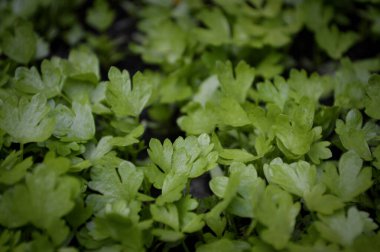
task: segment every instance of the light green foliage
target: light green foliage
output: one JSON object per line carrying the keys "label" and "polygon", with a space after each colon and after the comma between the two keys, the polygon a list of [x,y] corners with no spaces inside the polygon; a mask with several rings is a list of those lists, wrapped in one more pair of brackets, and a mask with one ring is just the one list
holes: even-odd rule
{"label": "light green foliage", "polygon": [[206,107],[206,109],[202,108],[200,108],[196,110],[188,115],[178,118],[178,124],[182,130],[190,134],[194,134],[195,135],[203,133],[212,133],[214,130],[216,126],[218,119],[217,115],[214,114],[212,110]]}
{"label": "light green foliage", "polygon": [[63,83],[60,71],[51,61],[45,60],[41,64],[41,75],[35,67],[29,69],[24,67],[20,67],[16,69],[15,76],[15,86],[18,91],[34,94],[40,93],[45,95],[45,97],[50,98],[59,95],[61,91]]}
{"label": "light green foliage", "polygon": [[218,77],[220,84],[221,90],[224,95],[233,98],[240,103],[243,103],[246,99],[247,93],[254,79],[255,75],[254,69],[252,68],[246,63],[242,61],[237,65],[234,72],[233,71],[231,62],[228,61],[225,63],[218,62],[216,66],[217,70]]}
{"label": "light green foliage", "polygon": [[98,30],[102,32],[106,30],[112,23],[115,17],[115,14],[113,10],[109,8],[109,7],[106,1],[100,0],[96,0],[92,8],[87,12],[86,18],[86,22],[93,27]]}
{"label": "light green foliage", "polygon": [[[181,61],[186,49],[188,40],[186,32],[174,22],[167,18],[163,19],[165,13],[159,10],[154,10],[159,13],[148,13],[149,17],[145,22],[140,23],[140,29],[144,34],[142,40],[142,46],[137,44],[133,44],[132,50],[138,53],[142,54],[144,61],[152,63],[163,63],[174,64]],[[150,20],[152,14],[159,18],[159,20],[154,19]]]}
{"label": "light green foliage", "polygon": [[324,166],[324,170],[323,181],[332,193],[336,195],[344,201],[352,201],[357,196],[366,191],[372,184],[372,179],[371,181],[372,173],[371,168],[369,167],[362,168],[363,162],[361,158],[353,151],[349,151],[342,155],[339,161],[338,170],[336,168],[334,164],[328,163]]}
{"label": "light green foliage", "polygon": [[128,134],[124,136],[120,137],[105,136],[100,139],[96,146],[90,143],[87,147],[84,156],[89,160],[94,163],[96,163],[102,159],[106,155],[115,147],[122,147],[131,145],[139,142],[138,138],[144,133],[144,129],[142,124],[134,129]]}
{"label": "light green foliage", "polygon": [[66,70],[68,75],[72,78],[83,81],[87,81],[96,84],[99,80],[100,76],[99,61],[96,55],[87,48],[85,47],[81,47],[78,49],[70,51],[68,60],[70,64]]}
{"label": "light green foliage", "polygon": [[325,194],[326,188],[323,184],[317,184],[309,191],[305,192],[303,197],[304,197],[306,204],[309,210],[318,212],[319,213],[323,214],[328,215],[332,214],[335,210],[340,209],[344,206],[344,205],[341,199],[333,195],[327,194]]}
{"label": "light green foliage", "polygon": [[27,171],[33,164],[32,158],[30,157],[21,161],[19,158],[21,153],[13,151],[3,160],[1,161],[0,168],[0,183],[5,184],[11,185],[16,183],[19,181],[26,175]]}
{"label": "light green foliage", "polygon": [[226,18],[220,9],[215,8],[208,10],[202,10],[198,15],[198,19],[203,23],[204,23],[207,28],[196,28],[194,32],[197,39],[206,44],[210,44],[216,46],[228,43],[230,42],[230,29],[229,24]]}
{"label": "light green foliage", "polygon": [[274,80],[274,84],[273,84],[269,81],[263,82],[265,83],[260,83],[257,85],[258,97],[259,99],[268,103],[272,103],[276,105],[277,105],[282,111],[284,107],[289,95],[289,87],[286,83],[284,79],[280,77],[276,77]]}
{"label": "light green foliage", "polygon": [[358,34],[351,32],[340,32],[336,26],[331,27],[324,27],[319,30],[317,30],[316,35],[316,40],[318,44],[331,58],[336,59],[341,58],[344,53],[355,43],[356,43],[359,38]]}
{"label": "light green foliage", "polygon": [[356,152],[360,157],[366,160],[371,160],[372,156],[367,141],[371,140],[377,134],[378,130],[376,125],[368,121],[363,128],[363,119],[360,111],[353,109],[348,112],[345,119],[345,122],[341,120],[337,120],[336,125],[336,131],[344,147],[348,150],[352,150]]}
{"label": "light green foliage", "polygon": [[185,233],[192,233],[200,230],[204,226],[203,215],[192,212],[194,210],[198,207],[198,202],[188,196],[183,198],[179,201],[174,204],[172,203],[163,206],[155,205],[151,205],[150,209],[152,216],[153,220],[167,225],[171,229],[164,229],[158,228],[153,230],[154,234],[164,241],[175,241],[180,239],[184,237]]}
{"label": "light green foliage", "polygon": [[289,114],[281,114],[276,118],[274,128],[278,147],[287,157],[292,158],[298,158],[303,155],[309,152],[312,144],[315,138],[317,128],[312,129],[312,125],[314,117],[314,110],[315,110],[313,102],[305,97],[301,100],[299,104],[294,104],[290,109]]}
{"label": "light green foliage", "polygon": [[278,185],[288,192],[296,195],[302,197],[306,193],[311,191],[311,188],[316,184],[317,171],[315,167],[304,161],[298,161],[297,163],[287,164],[282,161],[280,157],[273,160],[269,165],[265,164],[264,167],[264,172],[267,179],[270,183]]}
{"label": "light green foliage", "polygon": [[329,148],[328,147],[330,144],[330,142],[326,141],[317,141],[319,142],[315,142],[311,145],[310,150],[307,155],[310,158],[313,163],[318,164],[319,164],[321,160],[330,158],[331,156],[332,158],[332,154]]}
{"label": "light green foliage", "polygon": [[290,89],[290,96],[294,98],[297,102],[303,98],[301,97],[307,97],[316,103],[318,103],[320,98],[327,94],[332,88],[332,79],[327,76],[320,76],[314,72],[308,79],[306,71],[291,70],[289,78],[287,82]]}
{"label": "light green foliage", "polygon": [[62,158],[55,158],[51,152],[45,158],[44,162],[36,167],[33,172],[26,174],[25,183],[18,184],[5,192],[0,200],[0,223],[5,226],[11,228],[20,227],[30,223],[37,227],[42,229],[47,232],[55,244],[59,244],[66,238],[69,233],[69,229],[61,218],[69,212],[74,206],[74,199],[78,196],[80,188],[79,181],[72,177],[65,175],[70,166],[69,160]]}
{"label": "light green foliage", "polygon": [[107,86],[106,96],[107,102],[111,105],[111,109],[117,117],[132,116],[138,116],[147,103],[150,97],[152,91],[150,85],[146,81],[141,73],[137,73],[133,78],[133,88],[132,90],[131,80],[129,74],[126,70],[121,71],[115,67],[111,67],[108,74],[109,82]]}
{"label": "light green foliage", "polygon": [[21,144],[32,142],[41,142],[47,140],[53,132],[55,126],[55,122],[54,118],[48,116],[50,108],[46,103],[46,98],[41,94],[36,94],[30,99],[24,95],[21,98],[11,95],[4,99],[0,111],[0,128],[10,135],[14,142],[23,143]]}
{"label": "light green foliage", "polygon": [[370,78],[368,85],[369,84],[366,88],[367,99],[365,99],[365,113],[374,119],[380,120],[380,114],[379,110],[380,104],[380,77],[379,75],[375,75]]}
{"label": "light green foliage", "polygon": [[215,110],[219,117],[221,124],[228,125],[235,127],[238,127],[246,125],[250,123],[250,122],[246,113],[236,100],[227,97],[223,97],[219,102],[218,106]]}
{"label": "light green foliage", "polygon": [[108,239],[112,239],[118,241],[123,249],[134,251],[144,251],[144,242],[143,231],[151,226],[151,221],[140,221],[139,212],[141,208],[140,204],[136,201],[128,203],[121,200],[110,203],[105,206],[105,211],[99,215],[92,221],[88,227],[90,236],[96,241],[100,241]]}
{"label": "light green foliage", "polygon": [[373,230],[377,228],[377,225],[368,217],[368,213],[359,211],[355,207],[351,207],[347,212],[347,214],[343,211],[342,211],[330,216],[319,215],[320,221],[315,222],[315,226],[320,233],[323,238],[331,242],[340,244],[347,247],[351,245],[358,236],[364,232],[368,232]]}
{"label": "light green foliage", "polygon": [[135,199],[143,180],[143,175],[142,171],[137,169],[132,163],[123,160],[116,169],[105,165],[96,165],[91,170],[91,180],[88,185],[93,190],[102,194],[91,194],[87,199],[90,204],[93,205],[95,211],[99,211],[100,209],[104,208],[106,203],[111,203],[118,200],[123,200],[127,202],[131,202]]}
{"label": "light green foliage", "polygon": [[206,244],[197,247],[196,251],[199,252],[226,252],[233,251],[240,252],[245,251],[249,249],[249,245],[246,243],[242,241],[236,241],[230,240],[226,238],[222,238],[222,239]]}
{"label": "light green foliage", "polygon": [[293,203],[291,195],[274,185],[267,186],[257,209],[256,216],[259,222],[266,227],[259,232],[261,238],[266,242],[272,245],[277,250],[285,248],[290,238],[294,228],[296,220],[295,220],[300,210],[300,206],[299,202]]}
{"label": "light green foliage", "polygon": [[92,139],[95,133],[95,125],[93,116],[90,105],[87,103],[83,103],[74,101],[72,104],[72,109],[60,104],[54,110],[56,122],[56,126],[53,134],[57,137],[61,138],[61,140],[66,142],[73,141],[79,142],[88,140]]}
{"label": "light green foliage", "polygon": [[[220,212],[222,205],[230,213],[237,216],[249,218],[254,218],[254,211],[258,206],[259,200],[265,188],[265,184],[263,180],[257,176],[255,168],[251,165],[246,166],[245,164],[235,162],[230,165],[230,177],[222,176],[214,177],[210,182],[210,187],[214,194],[223,199],[219,204]],[[208,214],[208,218],[214,217],[212,211]],[[235,183],[240,180],[240,184]]]}
{"label": "light green foliage", "polygon": [[214,145],[210,141],[209,135],[203,134],[198,137],[190,136],[184,139],[183,138],[179,138],[173,143],[166,139],[162,145],[157,139],[152,139],[149,144],[148,153],[153,163],[146,169],[146,175],[156,188],[163,190],[161,194],[157,199],[157,203],[161,205],[168,202],[173,202],[179,200],[181,197],[182,192],[185,188],[189,178],[194,178],[215,167],[218,156],[217,152],[213,151]]}
{"label": "light green foliage", "polygon": [[23,251],[71,252],[82,251],[112,252],[129,251],[294,252],[380,252],[379,210],[380,180],[380,76],[379,46],[380,0],[329,1],[323,0],[193,0],[95,1],[7,0],[0,3],[0,252]]}
{"label": "light green foliage", "polygon": [[35,55],[36,51],[37,40],[37,36],[34,31],[31,23],[21,22],[15,26],[13,31],[2,34],[1,42],[1,46],[4,53],[6,55],[13,60],[19,63],[27,64],[32,60]]}

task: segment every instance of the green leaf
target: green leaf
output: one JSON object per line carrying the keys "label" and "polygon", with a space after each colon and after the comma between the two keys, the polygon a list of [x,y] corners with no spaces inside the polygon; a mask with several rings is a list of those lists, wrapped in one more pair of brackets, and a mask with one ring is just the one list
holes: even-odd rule
{"label": "green leaf", "polygon": [[233,162],[239,162],[246,163],[254,160],[258,158],[257,157],[243,149],[221,149],[223,150],[219,151],[219,158],[220,158],[219,162],[225,164],[229,164]]}
{"label": "green leaf", "polygon": [[257,91],[258,99],[259,99],[268,103],[272,103],[276,105],[277,105],[282,111],[285,105],[285,104],[289,98],[289,94],[290,92],[288,84],[285,81],[282,77],[275,77],[274,80],[274,84],[273,84],[269,81],[267,81],[257,84]]}
{"label": "green leaf", "polygon": [[371,133],[366,130],[368,123],[362,128],[363,121],[361,113],[355,109],[351,109],[347,114],[345,119],[345,123],[339,119],[336,122],[336,128],[335,130],[339,137],[344,147],[348,150],[352,150],[356,152],[359,156],[365,160],[371,160],[372,158],[371,152],[368,145],[367,141],[371,138]]}
{"label": "green leaf", "polygon": [[178,124],[181,129],[189,134],[198,135],[196,134],[207,133],[212,133],[214,130],[218,121],[218,118],[212,110],[207,108],[203,109],[205,108],[200,108],[189,114],[185,116],[179,117],[177,121]]}
{"label": "green leaf", "polygon": [[316,30],[315,37],[318,44],[331,58],[336,59],[341,58],[343,54],[359,40],[359,34],[349,31],[350,32],[340,32],[336,26],[329,27],[325,26]]}
{"label": "green leaf", "polygon": [[28,169],[33,165],[32,157],[29,157],[21,161],[20,158],[21,154],[20,150],[19,152],[12,151],[0,164],[0,183],[10,185],[14,184],[21,180],[26,174]]}
{"label": "green leaf", "polygon": [[331,143],[327,141],[317,141],[319,142],[315,142],[311,145],[310,150],[307,154],[308,156],[314,164],[319,164],[321,159],[328,159],[332,157],[332,153],[329,148],[327,148]]}
{"label": "green leaf", "polygon": [[222,97],[219,102],[218,106],[214,108],[216,113],[218,113],[218,116],[221,124],[237,127],[246,126],[244,125],[250,124],[250,121],[245,111],[241,106],[236,100],[229,97]]}
{"label": "green leaf", "polygon": [[260,199],[265,189],[265,184],[264,180],[258,177],[255,167],[252,165],[244,165],[240,163],[233,163],[230,167],[231,174],[239,174],[240,178],[240,182],[237,191],[237,193],[228,206],[227,211],[232,214],[245,218],[251,218],[255,217],[255,211],[259,205]]}
{"label": "green leaf", "polygon": [[24,96],[19,99],[18,97],[12,96],[7,97],[0,108],[0,128],[9,134],[12,138],[14,142],[18,142],[23,144],[31,142],[41,142],[47,140],[53,132],[55,124],[55,120],[51,117],[48,116],[50,108],[47,104],[46,98],[40,94],[35,94],[30,100]]}
{"label": "green leaf", "polygon": [[184,238],[184,234],[178,231],[162,229],[156,228],[157,229],[152,229],[152,234],[158,236],[160,240],[168,242],[174,242]]}
{"label": "green leaf", "polygon": [[331,192],[338,196],[344,201],[352,201],[356,197],[371,187],[372,183],[371,176],[372,178],[372,172],[370,167],[362,168],[363,162],[357,154],[352,151],[350,151],[343,154],[340,159],[338,168],[339,174],[338,173],[335,166],[329,163],[324,166],[324,171],[323,180],[324,182]]}
{"label": "green leaf", "polygon": [[197,246],[196,252],[227,252],[234,251],[239,252],[248,251],[250,248],[249,244],[238,240],[234,241],[226,238],[222,238],[212,242],[211,243],[203,244],[198,247]]}
{"label": "green leaf", "polygon": [[338,243],[343,246],[347,247],[353,244],[354,241],[361,233],[370,231],[376,229],[377,225],[368,217],[368,213],[359,211],[355,207],[351,207],[346,213],[342,211],[333,215],[327,216],[319,215],[320,221],[315,222],[315,226],[320,233],[323,238],[329,241],[334,243]]}
{"label": "green leaf", "polygon": [[26,174],[25,183],[18,184],[5,192],[0,200],[0,223],[5,226],[11,228],[20,227],[30,223],[37,227],[46,231],[50,236],[55,244],[61,243],[68,235],[69,229],[61,218],[70,212],[75,203],[74,199],[78,196],[80,189],[79,180],[63,174],[70,168],[70,160],[63,158],[56,158],[50,153],[45,158],[44,162],[36,167],[33,172]]}
{"label": "green leaf", "polygon": [[111,9],[110,8],[106,1],[100,0],[96,0],[94,4],[91,9],[88,10],[86,14],[86,22],[91,26],[98,30],[98,31],[103,32],[111,25],[115,17],[115,12]]}
{"label": "green leaf", "polygon": [[158,140],[152,139],[150,142],[150,149],[148,149],[148,153],[155,165],[151,166],[146,172],[150,180],[157,189],[162,189],[162,194],[157,198],[157,202],[160,206],[168,202],[173,202],[179,200],[181,197],[185,188],[189,178],[194,178],[199,176],[215,167],[218,156],[217,152],[213,151],[214,145],[210,141],[209,135],[203,134],[198,137],[190,136],[184,139],[180,137],[172,144],[169,140],[165,140],[163,146]]}
{"label": "green leaf", "polygon": [[105,136],[100,139],[96,147],[92,144],[90,144],[86,147],[86,151],[84,155],[86,159],[91,160],[91,162],[95,163],[101,159],[115,147],[123,147],[131,145],[139,142],[138,138],[144,133],[144,127],[141,125],[139,125],[128,134],[126,136],[120,137]]}
{"label": "green leaf", "polygon": [[100,78],[99,61],[96,55],[86,47],[79,47],[81,48],[70,51],[68,60],[71,64],[69,67],[69,76],[74,79],[83,81],[87,81],[91,83],[97,84]]}
{"label": "green leaf", "polygon": [[320,76],[314,72],[308,79],[307,74],[304,70],[300,71],[292,69],[290,73],[290,76],[287,82],[291,90],[290,95],[292,97],[298,102],[302,97],[306,97],[310,98],[313,102],[318,103],[320,98],[327,93],[332,87],[332,79],[327,76]]}
{"label": "green leaf", "polygon": [[373,75],[370,79],[368,83],[368,86],[366,86],[366,92],[367,96],[365,100],[364,99],[365,109],[365,113],[374,119],[380,120],[380,112],[378,108],[380,107],[380,75]]}
{"label": "green leaf", "polygon": [[90,104],[82,102],[72,101],[72,109],[60,104],[56,107],[54,111],[56,115],[56,126],[54,132],[54,136],[59,137],[62,141],[69,142],[74,141],[81,142],[89,140],[93,138],[95,133],[95,125],[94,118],[92,113]]}
{"label": "green leaf", "polygon": [[94,204],[94,210],[99,212],[103,206],[107,203],[113,202],[117,200],[122,200],[129,202],[136,198],[139,189],[143,181],[143,172],[135,167],[133,164],[127,161],[123,161],[115,168],[109,165],[96,165],[91,170],[91,181],[89,181],[88,186],[93,190],[101,194],[90,194],[88,201]]}
{"label": "green leaf", "polygon": [[273,122],[275,122],[276,118],[280,115],[281,111],[280,110],[276,105],[272,104],[268,104],[265,109],[259,106],[253,105],[254,104],[249,104],[246,108],[248,116],[250,120],[255,128],[255,131],[260,135],[264,135],[268,136],[269,140],[273,139],[275,134],[274,130],[274,126]]}
{"label": "green leaf", "polygon": [[182,232],[187,233],[192,233],[201,230],[205,224],[203,220],[203,214],[197,214],[193,212],[192,211],[196,210],[199,205],[197,201],[198,200],[193,199],[189,196],[186,196],[177,203],[177,206],[179,214],[179,218],[181,229]]}
{"label": "green leaf", "polygon": [[344,207],[344,203],[337,197],[329,194],[324,194],[326,190],[326,187],[322,184],[316,184],[311,190],[304,193],[304,198],[307,206],[309,210],[314,211],[315,211],[322,214],[329,215],[333,213],[335,211]]}
{"label": "green leaf", "polygon": [[230,29],[228,21],[220,9],[214,8],[210,10],[205,9],[200,12],[197,17],[200,21],[204,23],[207,28],[196,28],[194,34],[199,41],[206,44],[210,44],[216,46],[222,45],[230,42]]}
{"label": "green leaf", "polygon": [[29,69],[25,67],[20,67],[16,69],[15,76],[15,86],[19,91],[31,94],[35,94],[40,93],[44,95],[49,98],[59,95],[61,91],[63,84],[61,73],[59,69],[50,61],[44,60],[41,65],[41,75],[35,67],[32,67]]}
{"label": "green leaf", "polygon": [[300,4],[301,11],[302,17],[308,29],[309,29],[315,32],[322,27],[323,27],[327,26],[330,21],[333,17],[334,14],[332,6],[323,4],[323,1],[317,0],[313,1],[305,1]]}
{"label": "green leaf", "polygon": [[180,227],[179,218],[179,216],[177,208],[174,204],[169,204],[164,206],[152,205],[150,207],[150,211],[152,215],[152,217],[155,221],[163,223],[176,231],[179,231]]}
{"label": "green leaf", "polygon": [[[218,191],[224,191],[223,199],[208,212],[205,215],[205,219],[206,223],[219,238],[223,233],[226,227],[227,223],[225,217],[221,216],[222,212],[226,209],[233,199],[237,192],[239,185],[240,181],[240,177],[239,173],[232,173],[228,179],[228,183],[223,183],[222,185],[218,185],[218,187],[225,186],[225,190],[218,188]],[[220,182],[219,178],[216,183]],[[209,183],[215,183],[214,181]],[[212,186],[215,187],[215,185]]]}
{"label": "green leaf", "polygon": [[17,62],[22,64],[26,64],[30,62],[33,58],[36,52],[37,38],[36,34],[34,33],[33,28],[31,23],[22,22],[15,25],[13,33],[5,32],[2,36],[2,41],[1,45],[4,53],[6,55],[13,60]]}
{"label": "green leaf", "polygon": [[226,96],[233,98],[240,103],[245,102],[247,95],[248,90],[251,86],[253,82],[255,76],[255,72],[253,68],[252,68],[246,63],[242,60],[236,67],[234,72],[230,61],[224,62],[226,63],[217,62],[216,68],[217,70],[217,75],[219,80],[222,93]]}
{"label": "green leaf", "polygon": [[141,24],[140,28],[144,34],[141,39],[142,40],[141,45],[132,44],[131,48],[134,52],[142,54],[143,60],[149,63],[169,64],[173,65],[182,61],[187,47],[188,35],[176,22],[162,16],[162,12],[158,12],[156,16],[161,16],[160,20],[149,20]]}
{"label": "green leaf", "polygon": [[[298,158],[309,152],[312,143],[314,138],[314,132],[309,128],[298,124],[290,119],[288,115],[281,114],[276,119],[274,127],[277,141],[277,145],[282,152],[288,157],[293,159]],[[309,111],[305,113],[310,113]]]}
{"label": "green leaf", "polygon": [[300,206],[299,201],[293,204],[291,195],[274,185],[270,185],[266,187],[264,194],[256,212],[256,216],[259,222],[263,224],[265,228],[259,232],[261,238],[266,242],[272,245],[275,249],[279,250],[286,247],[293,231],[296,221],[296,217],[300,210]]}
{"label": "green leaf", "polygon": [[[124,250],[141,252],[145,251],[144,246],[144,236],[143,232],[152,226],[152,221],[139,221],[140,218],[139,213],[141,209],[141,205],[140,202],[134,201],[127,203],[121,200],[111,203],[107,204],[104,212],[97,216],[88,226],[90,235],[96,240],[114,240],[119,242]],[[121,249],[119,247],[116,251]]]}
{"label": "green leaf", "polygon": [[272,160],[270,164],[264,164],[264,170],[265,176],[269,182],[278,185],[288,192],[296,195],[303,198],[304,193],[309,192],[316,182],[317,176],[317,171],[315,167],[306,162],[301,160],[295,163],[287,164],[282,161],[281,158],[277,158]]}
{"label": "green leaf", "polygon": [[152,90],[150,85],[146,81],[143,75],[140,73],[135,74],[133,78],[133,90],[132,88],[129,73],[125,70],[122,72],[115,67],[111,67],[109,71],[108,76],[109,80],[106,93],[107,102],[111,105],[111,109],[117,117],[131,116],[138,117],[150,98]]}

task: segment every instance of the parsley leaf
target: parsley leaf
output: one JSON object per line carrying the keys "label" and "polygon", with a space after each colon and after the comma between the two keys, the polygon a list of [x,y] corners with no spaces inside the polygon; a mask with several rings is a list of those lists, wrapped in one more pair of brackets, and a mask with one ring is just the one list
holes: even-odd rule
{"label": "parsley leaf", "polygon": [[290,193],[292,193],[300,197],[303,197],[304,193],[309,192],[316,182],[317,176],[317,171],[315,167],[304,161],[299,161],[295,163],[289,164],[284,163],[281,158],[277,158],[272,160],[270,164],[264,164],[264,172],[267,179],[270,183],[276,184],[280,186],[285,190]]}
{"label": "parsley leaf", "polygon": [[67,142],[74,141],[80,142],[85,141],[92,139],[95,133],[95,125],[94,118],[92,113],[90,104],[86,102],[82,102],[72,101],[72,109],[70,109],[64,105],[60,104],[56,107],[54,111],[57,124],[54,131],[54,135],[58,137],[63,141]]}
{"label": "parsley leaf", "polygon": [[107,87],[106,96],[107,102],[111,105],[111,109],[117,117],[132,116],[137,117],[141,112],[147,103],[150,97],[152,91],[150,85],[146,81],[141,73],[137,73],[133,78],[133,90],[131,84],[131,80],[128,72],[124,69],[122,73],[121,71],[115,67],[111,67],[108,73],[109,80]]}
{"label": "parsley leaf", "polygon": [[368,189],[373,183],[371,179],[372,175],[372,170],[369,166],[362,169],[363,161],[354,151],[350,151],[343,154],[339,160],[338,171],[337,171],[335,166],[331,163],[327,163],[324,167],[324,171],[323,180],[324,182],[331,192],[338,196],[344,201],[352,201],[355,197],[359,195]]}
{"label": "parsley leaf", "polygon": [[274,246],[277,250],[285,248],[290,238],[294,228],[297,216],[300,210],[300,206],[299,202],[293,203],[291,195],[274,185],[267,186],[260,202],[259,203],[258,208],[256,212],[256,216],[259,222],[266,227],[260,231],[259,230],[260,237],[266,242]]}
{"label": "parsley leaf", "polygon": [[16,69],[15,76],[15,88],[22,92],[33,94],[39,93],[44,95],[48,98],[51,98],[60,94],[63,84],[61,73],[59,69],[50,61],[44,60],[41,64],[41,76],[35,66],[29,69],[25,67],[20,67]]}
{"label": "parsley leaf", "polygon": [[36,167],[33,172],[26,174],[25,183],[19,184],[6,191],[0,200],[0,223],[5,226],[12,228],[24,226],[29,223],[46,231],[52,239],[55,244],[59,244],[67,237],[69,230],[65,223],[61,218],[65,215],[69,213],[74,206],[74,199],[78,196],[80,189],[80,182],[75,178],[65,175],[70,166],[70,160],[63,158],[57,158],[51,153],[46,155],[44,162]]}
{"label": "parsley leaf", "polygon": [[362,128],[363,121],[362,117],[361,112],[355,109],[351,109],[347,114],[345,120],[345,124],[342,120],[338,119],[336,123],[336,131],[344,147],[348,150],[352,150],[356,152],[360,157],[366,160],[371,160],[372,156],[367,141],[374,137],[373,128],[370,122],[366,123]]}
{"label": "parsley leaf", "polygon": [[21,151],[17,152],[13,151],[0,163],[0,183],[10,185],[14,184],[21,180],[26,174],[28,169],[33,165],[33,162],[31,157],[29,157],[21,161],[20,160]]}
{"label": "parsley leaf", "polygon": [[215,167],[218,156],[217,152],[213,151],[214,145],[210,141],[209,135],[203,134],[198,137],[190,136],[184,139],[180,137],[173,144],[169,140],[165,140],[163,146],[157,139],[152,139],[149,144],[148,153],[153,163],[147,167],[145,173],[156,188],[162,189],[162,194],[157,198],[157,202],[160,206],[165,203],[172,202],[179,200],[181,197],[182,192],[188,182],[188,179],[197,177],[209,170]]}
{"label": "parsley leaf", "polygon": [[380,119],[380,114],[378,109],[380,106],[380,102],[379,104],[380,98],[380,75],[373,75],[370,79],[368,83],[368,86],[366,86],[366,90],[367,98],[364,103],[365,105],[365,113],[371,117],[378,120]]}
{"label": "parsley leaf", "polygon": [[15,27],[12,33],[6,32],[2,35],[2,39],[1,44],[4,54],[16,62],[26,64],[32,60],[36,53],[37,37],[34,31],[31,23],[27,22],[19,22]]}
{"label": "parsley leaf", "polygon": [[315,222],[315,226],[320,233],[323,238],[329,241],[334,243],[338,243],[346,247],[350,246],[354,241],[361,233],[371,231],[377,228],[377,225],[368,217],[368,213],[359,211],[355,207],[351,207],[346,214],[342,211],[331,216],[327,216],[319,215],[320,221]]}
{"label": "parsley leaf", "polygon": [[194,32],[198,40],[206,44],[209,44],[217,46],[231,42],[230,41],[230,28],[227,19],[224,15],[221,10],[217,8],[214,8],[209,10],[203,10],[198,14],[197,18],[205,24],[207,28],[196,28]]}
{"label": "parsley leaf", "polygon": [[47,104],[46,98],[40,94],[36,94],[30,99],[24,96],[20,98],[13,96],[7,97],[0,108],[0,128],[9,134],[12,138],[14,142],[18,142],[23,144],[31,142],[41,142],[47,140],[53,132],[55,125],[55,120],[48,115],[50,108]]}
{"label": "parsley leaf", "polygon": [[246,62],[242,61],[237,65],[234,73],[233,71],[231,62],[228,61],[224,63],[218,62],[216,66],[218,78],[219,80],[222,93],[227,96],[233,98],[240,103],[242,103],[246,100],[247,93],[253,81],[255,76],[255,72],[253,68],[251,68]]}
{"label": "parsley leaf", "polygon": [[337,27],[333,26],[329,27],[325,26],[326,27],[322,27],[316,31],[315,36],[316,40],[318,44],[331,58],[335,59],[339,59],[354,43],[358,41],[359,37],[358,34],[350,31],[348,32],[343,32],[339,31]]}

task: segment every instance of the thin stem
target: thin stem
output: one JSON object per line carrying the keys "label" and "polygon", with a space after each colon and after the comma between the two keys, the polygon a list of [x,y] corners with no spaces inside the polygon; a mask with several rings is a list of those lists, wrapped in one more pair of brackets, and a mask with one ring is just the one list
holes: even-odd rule
{"label": "thin stem", "polygon": [[23,160],[24,150],[24,143],[20,143],[20,151],[21,155],[20,156],[21,160]]}
{"label": "thin stem", "polygon": [[255,227],[257,222],[255,221],[257,220],[251,220],[251,222],[244,234],[246,237],[250,236]]}
{"label": "thin stem", "polygon": [[184,241],[183,239],[182,243],[182,247],[183,247],[185,252],[190,252],[189,248],[187,246]]}

